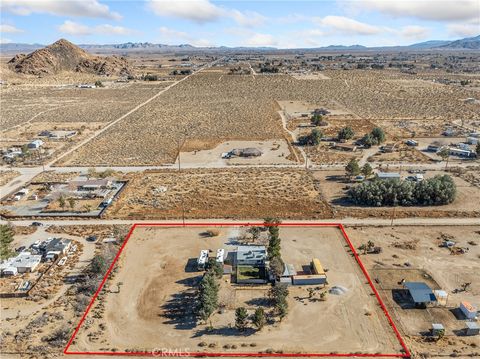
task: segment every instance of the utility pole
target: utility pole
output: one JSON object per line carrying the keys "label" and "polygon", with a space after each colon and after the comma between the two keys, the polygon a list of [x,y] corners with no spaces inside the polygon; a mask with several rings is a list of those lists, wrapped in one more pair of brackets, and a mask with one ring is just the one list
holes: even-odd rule
{"label": "utility pole", "polygon": [[184,197],[182,193],[181,197],[182,205],[182,215],[183,227],[185,227],[186,226],[185,221],[185,212]]}

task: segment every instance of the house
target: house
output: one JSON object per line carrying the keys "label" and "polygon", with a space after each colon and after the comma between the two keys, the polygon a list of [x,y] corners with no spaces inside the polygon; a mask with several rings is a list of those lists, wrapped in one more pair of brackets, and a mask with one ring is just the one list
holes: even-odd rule
{"label": "house", "polygon": [[238,246],[236,252],[236,265],[265,266],[267,255],[266,247],[264,246],[244,245],[246,246]]}
{"label": "house", "polygon": [[377,174],[377,178],[381,180],[398,179],[400,179],[401,178],[400,173],[392,172],[378,172]]}
{"label": "house", "polygon": [[460,303],[460,308],[459,306],[460,311],[464,314],[467,319],[474,319],[477,317],[478,313],[478,309],[470,303],[466,301],[464,301]]}
{"label": "house", "polygon": [[236,282],[239,284],[263,284],[267,282],[267,252],[265,246],[247,246],[238,246],[235,254],[235,264]]}
{"label": "house", "polygon": [[10,258],[4,261],[0,265],[0,270],[3,275],[15,275],[19,273],[26,273],[33,272],[41,262],[42,256],[33,254],[29,252],[21,252],[15,257]]}
{"label": "house", "polygon": [[409,293],[416,307],[425,308],[429,305],[436,303],[437,299],[434,294],[432,290],[426,283],[422,282],[405,282],[404,287]]}
{"label": "house", "polygon": [[467,137],[466,141],[467,141],[468,144],[473,145],[477,145],[479,143],[479,139],[475,137]]}
{"label": "house", "polygon": [[44,143],[42,140],[36,139],[27,144],[27,148],[32,149],[37,149],[41,147]]}
{"label": "house", "polygon": [[71,190],[86,191],[95,191],[97,190],[111,187],[112,183],[110,180],[106,179],[99,179],[95,180],[75,181],[73,181],[69,182],[69,187]]}
{"label": "house", "polygon": [[40,249],[44,256],[46,260],[54,260],[62,255],[66,254],[71,245],[71,240],[67,239],[58,238],[54,238],[40,246]]}
{"label": "house", "polygon": [[445,333],[445,329],[443,325],[439,323],[433,323],[432,326],[431,330],[431,334],[434,336],[437,336]]}

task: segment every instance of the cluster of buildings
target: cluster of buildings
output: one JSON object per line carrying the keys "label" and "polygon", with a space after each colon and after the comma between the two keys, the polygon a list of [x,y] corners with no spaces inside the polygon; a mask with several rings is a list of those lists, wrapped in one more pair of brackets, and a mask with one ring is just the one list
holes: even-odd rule
{"label": "cluster of buildings", "polygon": [[14,276],[18,274],[29,273],[34,272],[42,262],[54,261],[68,253],[72,244],[71,240],[59,238],[50,238],[44,241],[38,241],[31,245],[28,250],[22,251],[15,256],[5,260],[0,263],[0,274],[3,276]]}
{"label": "cluster of buildings", "polygon": [[234,149],[229,152],[222,153],[221,158],[226,159],[234,157],[258,157],[262,155],[263,153],[260,149],[254,148],[245,148],[241,149]]}
{"label": "cluster of buildings", "polygon": [[[327,280],[326,272],[323,268],[319,258],[314,258],[310,263],[309,270],[304,270],[297,272],[292,264],[285,264],[283,273],[277,279],[272,273],[269,266],[268,255],[267,250],[265,246],[251,245],[241,245],[225,257],[225,249],[218,249],[216,253],[215,262],[221,265],[224,270],[224,274],[233,274],[235,283],[244,285],[259,284],[265,284],[269,282],[273,282],[278,279],[282,283],[293,285],[327,285]],[[197,261],[197,270],[205,270],[209,259],[209,250],[205,249],[201,251]],[[225,258],[230,258],[229,264],[225,264]]]}
{"label": "cluster of buildings", "polygon": [[[404,289],[408,292],[409,297],[415,308],[421,309],[425,309],[428,307],[443,306],[447,306],[448,295],[446,291],[442,290],[432,290],[425,282],[404,282],[403,285]],[[480,332],[480,327],[477,321],[479,315],[478,308],[466,301],[462,301],[459,306],[458,310],[466,321],[465,322],[465,327],[463,330],[463,335],[478,335]],[[433,335],[437,335],[441,332],[445,333],[445,326],[441,323],[432,323],[431,334]]]}

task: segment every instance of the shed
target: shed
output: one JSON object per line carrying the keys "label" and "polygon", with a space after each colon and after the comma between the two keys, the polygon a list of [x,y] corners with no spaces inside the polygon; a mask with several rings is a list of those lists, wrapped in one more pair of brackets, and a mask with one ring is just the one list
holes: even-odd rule
{"label": "shed", "polygon": [[41,147],[44,143],[42,140],[36,139],[38,140],[34,140],[27,144],[27,148],[32,149],[37,149]]}
{"label": "shed", "polygon": [[433,335],[438,335],[442,333],[445,333],[445,329],[443,325],[439,323],[434,323],[432,324],[431,333]]}
{"label": "shed", "polygon": [[325,275],[325,271],[319,259],[317,258],[313,258],[311,264],[312,271],[314,274],[321,275]]}
{"label": "shed", "polygon": [[446,306],[447,304],[448,297],[448,293],[444,290],[435,290],[433,291],[439,305]]}
{"label": "shed", "polygon": [[429,304],[436,302],[438,302],[432,290],[426,283],[422,282],[404,282],[404,286],[409,292],[416,306],[420,306],[424,307]]}
{"label": "shed", "polygon": [[296,275],[292,276],[292,281],[293,285],[326,285],[327,283],[327,278],[325,275],[309,274],[307,275]]}
{"label": "shed", "polygon": [[470,336],[475,335],[479,335],[480,333],[480,326],[475,322],[466,322],[465,335]]}
{"label": "shed", "polygon": [[478,314],[478,309],[470,303],[466,301],[464,301],[460,303],[460,309],[467,319],[475,319]]}

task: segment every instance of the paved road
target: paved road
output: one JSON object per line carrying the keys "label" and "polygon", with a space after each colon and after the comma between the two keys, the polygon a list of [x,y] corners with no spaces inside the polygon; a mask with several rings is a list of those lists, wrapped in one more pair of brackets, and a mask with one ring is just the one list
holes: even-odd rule
{"label": "paved road", "polygon": [[[480,226],[480,218],[423,218],[418,217],[414,218],[404,218],[394,219],[393,226]],[[132,225],[136,223],[140,224],[157,223],[165,224],[174,223],[182,223],[182,219],[172,220],[151,220],[93,219],[88,220],[82,219],[69,219],[61,220],[56,219],[52,220],[38,220],[45,225],[116,225],[123,224]],[[340,223],[346,226],[391,226],[391,219],[371,219],[346,218],[344,219],[293,220],[283,221],[290,223]],[[202,223],[209,224],[213,223],[224,224],[239,223],[243,224],[248,223],[256,223],[263,222],[263,219],[228,220],[222,219],[198,219],[196,220],[186,220],[185,223]],[[32,224],[32,220],[17,220],[9,222],[24,226]],[[8,223],[8,221],[0,220],[0,224]]]}

